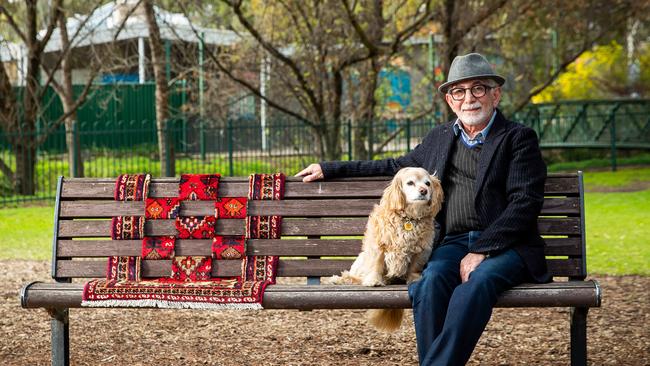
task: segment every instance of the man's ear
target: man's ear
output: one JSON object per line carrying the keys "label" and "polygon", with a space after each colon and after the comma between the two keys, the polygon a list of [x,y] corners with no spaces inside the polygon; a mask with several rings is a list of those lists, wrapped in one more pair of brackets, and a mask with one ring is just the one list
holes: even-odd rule
{"label": "man's ear", "polygon": [[501,97],[501,87],[495,87],[492,91],[494,98],[493,103],[492,103],[494,108],[496,108],[498,105],[500,101]]}
{"label": "man's ear", "polygon": [[450,108],[453,110],[453,100],[450,94],[448,93],[444,93],[445,99]]}

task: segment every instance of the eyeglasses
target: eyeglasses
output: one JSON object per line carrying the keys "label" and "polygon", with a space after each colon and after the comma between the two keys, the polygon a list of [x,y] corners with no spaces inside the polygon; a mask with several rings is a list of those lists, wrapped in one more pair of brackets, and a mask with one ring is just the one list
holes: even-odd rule
{"label": "eyeglasses", "polygon": [[481,84],[471,86],[470,88],[454,88],[449,90],[448,92],[451,96],[454,101],[460,101],[464,99],[466,95],[466,90],[470,90],[470,93],[476,98],[480,98],[484,96],[488,90],[493,89],[493,87]]}

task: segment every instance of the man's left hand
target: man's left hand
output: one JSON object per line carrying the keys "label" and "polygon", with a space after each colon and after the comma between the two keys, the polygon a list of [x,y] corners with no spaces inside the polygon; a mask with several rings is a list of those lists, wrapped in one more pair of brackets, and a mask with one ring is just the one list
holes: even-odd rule
{"label": "man's left hand", "polygon": [[486,254],[474,253],[469,253],[461,260],[460,267],[460,271],[461,279],[463,283],[468,281],[470,273],[475,270],[482,261],[486,258]]}

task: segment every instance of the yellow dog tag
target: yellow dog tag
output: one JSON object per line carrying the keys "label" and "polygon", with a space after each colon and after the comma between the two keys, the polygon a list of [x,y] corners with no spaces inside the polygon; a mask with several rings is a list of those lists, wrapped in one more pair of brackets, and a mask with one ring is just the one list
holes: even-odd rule
{"label": "yellow dog tag", "polygon": [[414,227],[412,223],[410,222],[405,222],[403,226],[403,227],[406,231],[410,231],[413,230]]}

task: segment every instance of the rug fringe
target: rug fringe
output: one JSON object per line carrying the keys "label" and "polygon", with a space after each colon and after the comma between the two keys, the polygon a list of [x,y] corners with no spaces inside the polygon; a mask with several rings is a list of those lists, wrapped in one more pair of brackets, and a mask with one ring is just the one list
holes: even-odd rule
{"label": "rug fringe", "polygon": [[106,300],[82,301],[81,306],[84,307],[129,307],[179,309],[207,309],[242,310],[262,310],[263,308],[261,304],[257,303],[215,303],[193,302],[163,301],[165,300]]}

